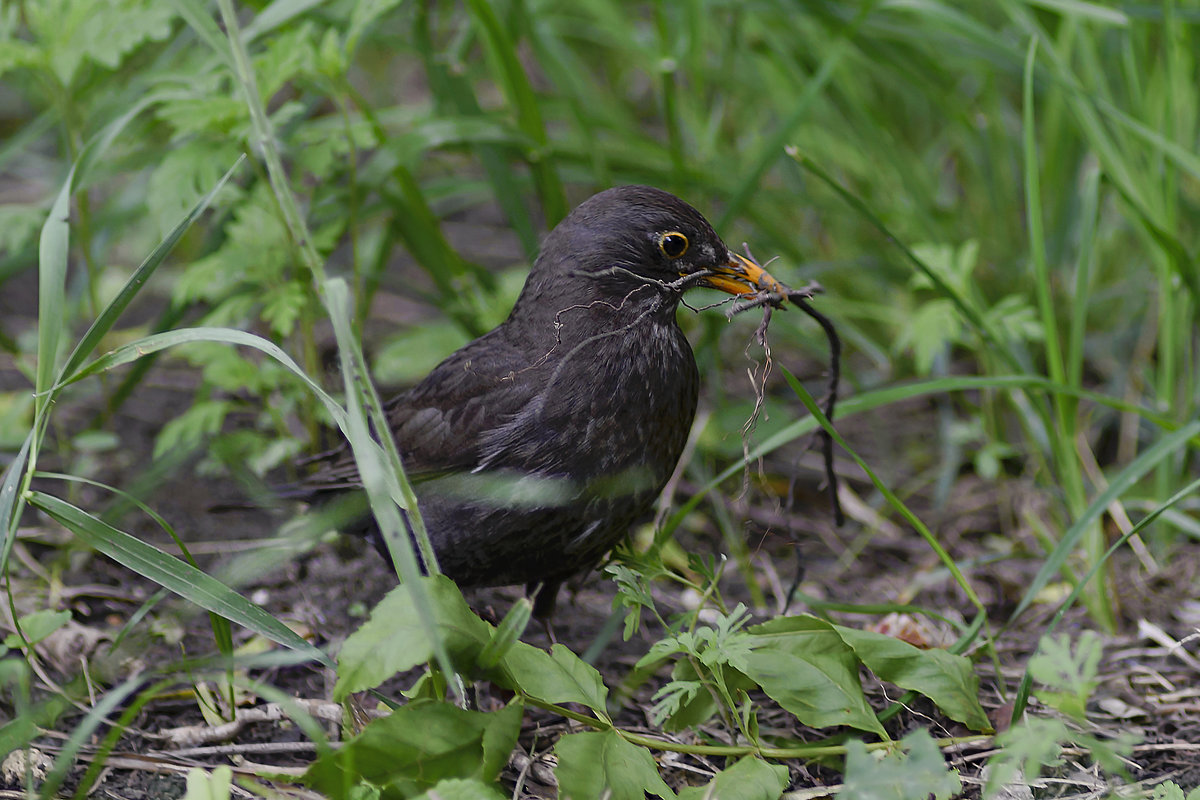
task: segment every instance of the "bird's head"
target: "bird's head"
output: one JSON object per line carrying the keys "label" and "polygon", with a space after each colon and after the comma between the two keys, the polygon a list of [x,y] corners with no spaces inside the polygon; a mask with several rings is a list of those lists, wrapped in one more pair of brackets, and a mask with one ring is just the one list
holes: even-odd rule
{"label": "bird's head", "polygon": [[530,278],[530,283],[558,281],[566,277],[620,287],[658,286],[677,295],[694,286],[714,288],[737,296],[762,290],[785,291],[781,284],[755,263],[731,251],[697,210],[668,192],[645,186],[620,186],[596,194],[574,209],[547,237]]}

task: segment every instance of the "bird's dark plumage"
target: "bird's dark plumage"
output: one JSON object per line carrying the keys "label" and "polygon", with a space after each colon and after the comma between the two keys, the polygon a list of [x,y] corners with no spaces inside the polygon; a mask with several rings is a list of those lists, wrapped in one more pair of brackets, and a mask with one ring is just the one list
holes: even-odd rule
{"label": "bird's dark plumage", "polygon": [[[756,265],[731,253],[699,211],[669,193],[648,187],[628,186],[603,191],[581,204],[548,235],[512,313],[503,324],[449,356],[419,384],[388,403],[387,416],[443,572],[464,586],[558,581],[595,564],[652,505],[678,462],[695,413],[699,379],[691,348],[676,322],[676,310],[684,289],[704,284],[736,295],[779,285]],[[348,447],[333,454],[304,484],[304,494],[312,501],[358,486],[358,476]]]}

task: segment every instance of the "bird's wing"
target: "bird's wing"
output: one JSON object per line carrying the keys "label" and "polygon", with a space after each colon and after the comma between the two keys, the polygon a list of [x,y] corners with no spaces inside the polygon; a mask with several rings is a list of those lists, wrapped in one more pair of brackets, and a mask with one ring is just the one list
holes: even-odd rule
{"label": "bird's wing", "polygon": [[[445,473],[470,471],[481,463],[483,456],[481,443],[488,440],[488,433],[508,424],[540,389],[536,375],[544,368],[536,361],[530,362],[528,352],[509,343],[497,330],[461,348],[436,367],[421,383],[387,402],[384,410],[410,480],[418,481]],[[307,494],[358,487],[361,482],[348,444],[330,453],[321,467],[303,482]]]}

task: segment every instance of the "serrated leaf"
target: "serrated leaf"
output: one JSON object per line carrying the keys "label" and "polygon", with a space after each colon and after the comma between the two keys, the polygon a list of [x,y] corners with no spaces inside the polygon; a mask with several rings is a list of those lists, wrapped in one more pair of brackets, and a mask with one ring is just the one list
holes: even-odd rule
{"label": "serrated leaf", "polygon": [[690,707],[701,693],[707,694],[702,683],[697,680],[672,680],[656,691],[652,697],[653,704],[651,711],[652,724],[662,727],[666,721],[679,713],[682,709]]}
{"label": "serrated leaf", "polygon": [[523,709],[520,703],[513,703],[499,711],[490,713],[465,710],[443,702],[418,700],[398,709],[388,716],[372,722],[339,750],[322,756],[305,773],[304,782],[333,798],[347,797],[345,790],[363,780],[385,788],[385,794],[411,796],[431,788],[446,779],[473,779],[486,785],[494,780],[507,761],[519,733]]}
{"label": "serrated leaf", "polygon": [[[390,591],[373,610],[369,619],[346,640],[338,656],[338,679],[334,689],[334,696],[339,702],[351,693],[374,687],[394,675],[429,661],[433,655],[433,646],[406,587],[402,585]],[[454,583],[443,576],[423,578],[432,604],[437,627],[452,658],[458,653],[467,664],[491,639],[491,627],[471,612]]]}
{"label": "serrated leaf", "polygon": [[1018,778],[1023,781],[1034,780],[1040,775],[1044,766],[1059,764],[1063,741],[1067,741],[1072,737],[1062,719],[1050,719],[1035,717],[1027,717],[1018,724],[996,737],[996,745],[1000,748],[988,762],[988,776],[984,791],[985,797],[994,797],[998,790]]}
{"label": "serrated leaf", "polygon": [[240,153],[239,148],[227,141],[194,140],[169,149],[150,176],[147,188],[147,208],[163,234],[171,230],[198,200],[214,186],[224,173],[227,165],[236,161]]}
{"label": "serrated leaf", "polygon": [[561,644],[554,644],[550,654],[522,642],[516,642],[501,661],[509,688],[519,689],[532,697],[555,704],[578,703],[587,706],[602,719],[608,720],[606,709],[607,689],[599,672]]}
{"label": "serrated leaf", "polygon": [[680,800],[778,800],[787,786],[789,779],[788,767],[780,764],[769,764],[756,756],[745,756],[730,767],[718,773],[708,785],[701,787],[687,787],[678,794]]}
{"label": "serrated leaf", "polygon": [[196,402],[179,416],[167,422],[161,429],[155,441],[153,456],[157,458],[169,451],[179,449],[190,451],[196,448],[199,444],[220,431],[231,404],[225,400],[202,400]]}
{"label": "serrated leaf", "polygon": [[991,731],[991,724],[979,702],[979,680],[968,659],[937,648],[923,650],[891,636],[834,625],[833,629],[865,665],[881,679],[920,693],[929,698],[947,715],[975,730]]}
{"label": "serrated leaf", "polygon": [[959,311],[952,299],[938,298],[923,303],[910,314],[906,326],[899,332],[894,349],[898,352],[911,348],[917,372],[923,375],[931,370],[934,358],[949,345],[959,340],[962,334],[963,322]]}
{"label": "serrated leaf", "polygon": [[64,87],[70,85],[80,65],[88,60],[112,69],[119,66],[124,57],[147,41],[166,39],[170,34],[175,12],[171,5],[157,0],[94,0],[90,2],[74,2],[70,0],[44,0],[27,4],[27,14],[31,31],[48,54],[51,68]]}
{"label": "serrated leaf", "polygon": [[259,89],[265,104],[286,83],[300,75],[313,73],[316,53],[313,38],[313,26],[309,23],[303,23],[270,39],[264,51],[253,59],[254,72]]}
{"label": "serrated leaf", "polygon": [[1150,800],[1200,800],[1200,787],[1193,789],[1185,796],[1182,788],[1172,781],[1167,781],[1154,787],[1151,791]]}
{"label": "serrated leaf", "polygon": [[901,741],[902,752],[891,752],[880,758],[873,756],[860,741],[854,740],[847,744],[845,780],[837,796],[858,800],[927,800],[931,795],[937,800],[947,800],[961,791],[961,781],[956,773],[947,768],[944,757],[927,731],[918,728]]}
{"label": "serrated leaf", "polygon": [[177,135],[202,133],[220,135],[228,135],[249,121],[245,103],[235,97],[219,96],[195,95],[167,101],[159,105],[156,111],[156,116],[173,127]]}
{"label": "serrated leaf", "polygon": [[591,800],[605,796],[611,800],[644,800],[647,793],[662,798],[674,798],[675,795],[662,779],[648,750],[628,742],[613,730],[570,734],[562,737],[554,746],[558,761],[555,772],[559,785],[559,797],[563,800]]}
{"label": "serrated leaf", "polygon": [[[719,705],[712,689],[705,688],[686,699],[680,698],[680,704],[662,724],[664,729],[672,732],[686,730],[701,725],[717,713]],[[737,668],[729,667],[718,667],[708,679],[722,684],[731,696],[738,696],[760,687]],[[674,663],[671,675],[672,681],[684,684],[691,682],[699,682],[699,676],[690,660],[680,659]]]}
{"label": "serrated leaf", "polygon": [[262,319],[271,325],[272,331],[282,337],[290,335],[308,301],[308,294],[304,285],[296,281],[290,281],[267,290],[263,297]]}

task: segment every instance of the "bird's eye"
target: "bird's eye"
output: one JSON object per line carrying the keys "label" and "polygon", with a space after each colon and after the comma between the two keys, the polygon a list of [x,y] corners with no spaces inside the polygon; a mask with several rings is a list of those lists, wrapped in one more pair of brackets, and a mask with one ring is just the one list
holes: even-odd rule
{"label": "bird's eye", "polygon": [[661,235],[659,239],[659,248],[664,255],[671,259],[676,259],[684,255],[687,251],[690,243],[684,234],[677,232],[668,232]]}

